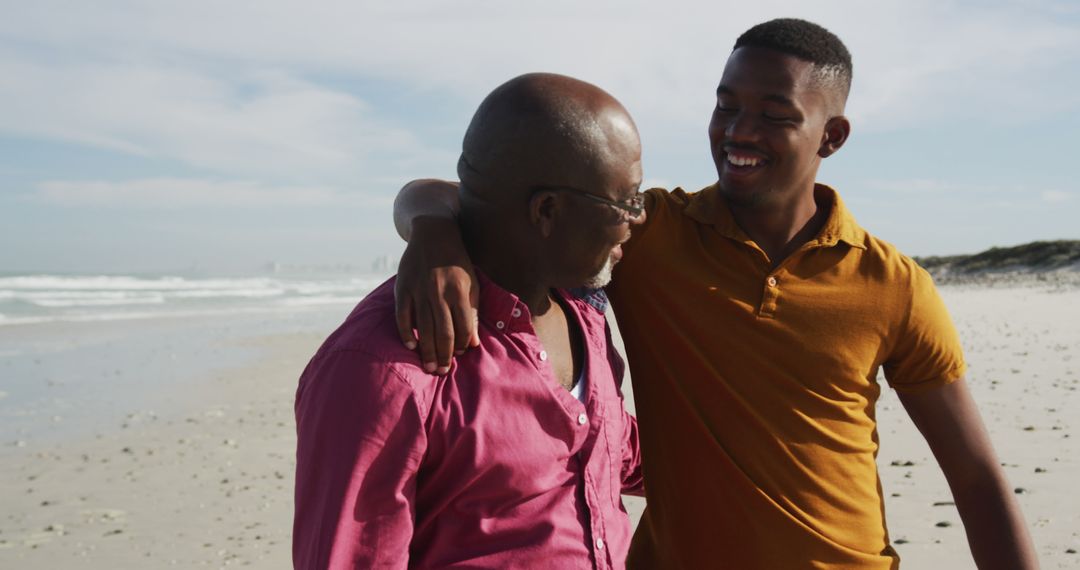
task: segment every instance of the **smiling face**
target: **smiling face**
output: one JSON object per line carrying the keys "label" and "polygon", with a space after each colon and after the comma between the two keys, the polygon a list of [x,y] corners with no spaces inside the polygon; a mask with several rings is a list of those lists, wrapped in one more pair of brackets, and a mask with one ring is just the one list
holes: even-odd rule
{"label": "smiling face", "polygon": [[753,208],[783,205],[812,193],[821,158],[835,152],[847,137],[847,121],[840,115],[835,94],[815,79],[813,63],[770,49],[749,46],[736,49],[729,58],[717,91],[717,101],[709,128],[709,135],[721,193],[732,206]]}

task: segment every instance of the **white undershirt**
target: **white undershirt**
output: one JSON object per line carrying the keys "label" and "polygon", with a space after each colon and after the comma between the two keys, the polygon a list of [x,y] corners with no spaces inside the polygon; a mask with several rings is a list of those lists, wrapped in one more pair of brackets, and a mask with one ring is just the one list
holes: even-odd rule
{"label": "white undershirt", "polygon": [[586,384],[586,373],[585,375],[586,368],[585,363],[583,363],[580,374],[574,387],[570,389],[571,394],[581,402],[585,403],[587,395]]}

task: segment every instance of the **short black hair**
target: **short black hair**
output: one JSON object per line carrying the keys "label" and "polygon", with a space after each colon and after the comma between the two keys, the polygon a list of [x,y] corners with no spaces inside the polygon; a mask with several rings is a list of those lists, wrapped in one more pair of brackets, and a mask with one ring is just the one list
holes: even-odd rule
{"label": "short black hair", "polygon": [[781,18],[768,21],[754,26],[745,32],[736,40],[733,51],[743,47],[757,47],[775,50],[804,60],[814,64],[818,78],[825,84],[832,84],[841,89],[844,99],[850,90],[853,70],[851,56],[845,45],[836,35],[819,25],[805,20],[792,18]]}

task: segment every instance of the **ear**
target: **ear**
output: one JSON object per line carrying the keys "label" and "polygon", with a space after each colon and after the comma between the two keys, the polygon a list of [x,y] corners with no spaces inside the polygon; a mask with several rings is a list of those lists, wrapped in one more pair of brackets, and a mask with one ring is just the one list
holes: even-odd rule
{"label": "ear", "polygon": [[529,218],[531,222],[538,230],[541,236],[545,238],[550,237],[554,230],[559,204],[555,192],[545,191],[541,191],[533,194],[529,201]]}
{"label": "ear", "polygon": [[818,153],[821,158],[825,158],[832,155],[840,149],[846,141],[850,133],[850,123],[845,116],[839,115],[829,119],[826,123]]}

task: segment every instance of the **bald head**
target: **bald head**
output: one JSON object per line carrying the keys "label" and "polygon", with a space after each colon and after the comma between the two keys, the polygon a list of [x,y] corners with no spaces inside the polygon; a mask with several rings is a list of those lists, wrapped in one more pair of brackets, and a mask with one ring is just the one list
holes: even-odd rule
{"label": "bald head", "polygon": [[620,207],[637,194],[641,181],[641,150],[637,130],[625,108],[608,93],[588,83],[561,75],[536,73],[519,76],[499,86],[482,101],[466,132],[458,168],[460,205],[459,224],[472,261],[502,286],[516,292],[535,287],[540,298],[547,299],[548,287],[573,287],[597,281],[621,254],[620,244],[629,238],[630,222]]}
{"label": "bald head", "polygon": [[640,143],[635,125],[624,107],[608,93],[593,85],[567,76],[544,73],[533,73],[517,77],[501,85],[486,97],[476,112],[465,135],[458,172],[464,188],[476,195],[495,200],[524,192],[537,185],[565,185],[586,187],[596,179],[600,170],[628,155],[640,158]]}

